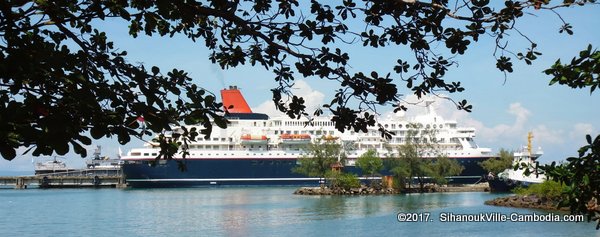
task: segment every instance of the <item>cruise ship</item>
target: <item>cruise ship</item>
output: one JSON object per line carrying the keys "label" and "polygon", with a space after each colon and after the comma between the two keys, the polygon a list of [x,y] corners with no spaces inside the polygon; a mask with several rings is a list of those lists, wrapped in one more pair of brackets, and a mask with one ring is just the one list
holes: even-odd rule
{"label": "cruise ship", "polygon": [[[133,149],[121,156],[123,172],[130,187],[184,187],[222,185],[317,185],[320,178],[308,177],[292,172],[300,158],[308,156],[306,145],[319,139],[329,139],[342,145],[346,158],[342,169],[361,175],[360,169],[354,166],[357,158],[370,149],[375,150],[382,159],[397,156],[399,146],[405,144],[406,134],[416,123],[420,129],[436,130],[435,149],[421,153],[424,159],[437,157],[443,155],[456,160],[465,168],[459,176],[451,177],[451,182],[460,183],[473,183],[486,173],[478,163],[493,156],[490,149],[479,147],[474,140],[476,129],[457,126],[457,122],[444,119],[435,112],[431,101],[427,102],[428,113],[407,120],[404,116],[393,116],[389,118],[379,118],[379,123],[394,134],[389,140],[381,137],[378,127],[369,127],[367,132],[338,131],[328,116],[312,118],[309,125],[307,119],[292,119],[284,116],[271,118],[265,114],[253,113],[239,89],[235,85],[221,91],[224,107],[229,109],[227,118],[230,122],[225,130],[214,125],[210,138],[205,139],[201,136],[188,146],[189,155],[184,159],[176,156],[173,160],[163,160],[155,161],[160,149],[157,143],[147,142],[144,147]],[[186,172],[179,169],[177,159],[186,165]]]}

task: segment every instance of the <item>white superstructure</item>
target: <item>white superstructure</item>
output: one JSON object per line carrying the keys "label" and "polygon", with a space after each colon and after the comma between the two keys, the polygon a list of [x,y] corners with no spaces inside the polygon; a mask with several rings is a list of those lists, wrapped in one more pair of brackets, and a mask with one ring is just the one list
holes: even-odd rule
{"label": "white superstructure", "polygon": [[[345,153],[350,163],[369,149],[375,149],[381,158],[397,155],[399,146],[404,144],[409,130],[419,131],[413,139],[415,143],[423,143],[426,138],[434,147],[422,150],[421,156],[426,157],[436,157],[440,155],[444,155],[450,158],[471,158],[492,157],[491,150],[487,148],[481,148],[475,142],[475,128],[461,127],[455,121],[447,120],[436,114],[431,103],[427,102],[428,113],[408,120],[403,116],[392,116],[378,120],[382,127],[395,134],[389,140],[382,137],[378,127],[369,127],[367,133],[350,131],[341,132],[336,129],[330,117],[324,116],[310,119],[292,119],[288,117],[264,118],[251,118],[237,119],[234,114],[229,119],[230,123],[225,130],[214,125],[210,138],[205,139],[200,135],[195,142],[189,144],[189,155],[186,159],[203,158],[296,158],[306,154],[305,145],[318,139],[326,139],[333,140],[343,145]],[[128,160],[148,159],[156,157],[159,151],[158,143],[148,143],[146,147],[132,150],[121,159]],[[435,136],[424,135],[424,131],[435,131]],[[229,88],[228,93],[232,90],[237,91],[237,88]],[[199,131],[204,127],[195,127]]]}

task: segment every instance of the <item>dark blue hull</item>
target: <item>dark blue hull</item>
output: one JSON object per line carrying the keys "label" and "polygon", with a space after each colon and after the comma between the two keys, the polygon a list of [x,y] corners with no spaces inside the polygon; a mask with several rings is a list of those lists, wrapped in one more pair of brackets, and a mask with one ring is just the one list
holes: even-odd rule
{"label": "dark blue hull", "polygon": [[[296,166],[296,159],[258,159],[247,158],[243,159],[188,159],[184,161],[186,171],[181,171],[176,160],[162,161],[154,166],[149,165],[151,161],[144,160],[136,161],[128,161],[122,166],[123,172],[130,187],[140,188],[155,187],[185,187],[231,185],[289,185],[300,186],[304,185],[313,186],[319,185],[320,179],[301,175],[292,172],[292,168]],[[450,178],[451,183],[476,183],[485,172],[478,163],[488,158],[456,158],[465,168],[460,176]],[[361,170],[353,166],[344,167],[344,171],[361,175]],[[382,172],[382,175],[389,175],[389,172]]]}
{"label": "dark blue hull", "polygon": [[507,180],[491,179],[493,180],[488,180],[488,182],[490,189],[491,192],[510,192],[510,191],[518,186],[517,182],[505,181]]}

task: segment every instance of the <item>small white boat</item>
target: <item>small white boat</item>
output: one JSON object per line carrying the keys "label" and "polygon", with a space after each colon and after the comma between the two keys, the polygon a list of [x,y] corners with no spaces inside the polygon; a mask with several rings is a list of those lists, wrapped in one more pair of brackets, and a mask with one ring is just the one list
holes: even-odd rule
{"label": "small white boat", "polygon": [[[505,170],[494,176],[493,174],[488,175],[488,181],[490,188],[493,192],[507,192],[519,186],[527,186],[531,184],[543,183],[548,178],[542,173],[538,173],[538,168],[537,170],[538,163],[537,159],[544,154],[540,147],[536,152],[532,152],[531,141],[533,137],[531,131],[528,135],[528,145],[523,147],[518,151],[514,153],[513,163],[511,168]],[[528,168],[529,173],[525,174]],[[513,167],[519,167],[515,170]]]}
{"label": "small white boat", "polygon": [[56,156],[51,160],[49,160],[40,162],[36,162],[34,165],[34,170],[36,175],[41,174],[62,173],[66,173],[74,170],[76,169],[70,168],[68,167],[65,162],[59,160],[58,161]]}

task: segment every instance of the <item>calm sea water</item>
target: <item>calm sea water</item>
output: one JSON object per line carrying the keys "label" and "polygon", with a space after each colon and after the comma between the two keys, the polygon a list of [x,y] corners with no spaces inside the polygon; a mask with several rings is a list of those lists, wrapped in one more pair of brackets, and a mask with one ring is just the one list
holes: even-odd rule
{"label": "calm sea water", "polygon": [[[0,189],[0,236],[294,236],[462,236],[600,236],[600,231],[596,231],[593,223],[551,223],[483,222],[445,223],[439,222],[440,212],[467,213],[497,212],[506,213],[531,213],[535,210],[488,206],[482,203],[499,195],[486,193],[445,193],[375,196],[338,197],[320,196],[297,196],[292,194],[295,188],[285,187],[272,187],[250,188],[227,187],[223,188],[176,189],[73,189],[51,190],[32,189],[22,190]],[[397,212],[429,212],[434,222],[402,223],[397,221]],[[534,211],[541,214],[546,212]]]}

